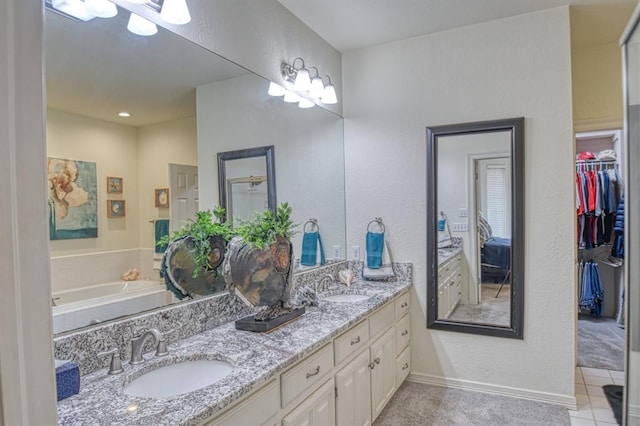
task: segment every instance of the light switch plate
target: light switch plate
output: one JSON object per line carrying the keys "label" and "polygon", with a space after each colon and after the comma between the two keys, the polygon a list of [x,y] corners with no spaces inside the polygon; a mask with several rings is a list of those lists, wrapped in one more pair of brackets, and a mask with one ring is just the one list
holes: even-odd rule
{"label": "light switch plate", "polygon": [[468,217],[468,212],[467,208],[460,208],[459,211],[459,216],[460,218],[464,218]]}

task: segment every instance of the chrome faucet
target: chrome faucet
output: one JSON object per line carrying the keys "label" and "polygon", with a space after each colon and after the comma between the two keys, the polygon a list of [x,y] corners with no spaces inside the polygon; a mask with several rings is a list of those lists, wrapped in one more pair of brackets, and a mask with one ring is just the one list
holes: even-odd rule
{"label": "chrome faucet", "polygon": [[317,282],[315,288],[316,292],[323,291],[325,291],[329,289],[329,285],[334,282],[334,277],[330,274],[326,274]]}
{"label": "chrome faucet", "polygon": [[130,364],[134,365],[143,363],[144,361],[142,354],[143,349],[146,342],[149,338],[154,338],[157,343],[156,356],[163,356],[168,354],[166,341],[158,329],[152,328],[145,332],[141,335],[131,340],[131,355]]}

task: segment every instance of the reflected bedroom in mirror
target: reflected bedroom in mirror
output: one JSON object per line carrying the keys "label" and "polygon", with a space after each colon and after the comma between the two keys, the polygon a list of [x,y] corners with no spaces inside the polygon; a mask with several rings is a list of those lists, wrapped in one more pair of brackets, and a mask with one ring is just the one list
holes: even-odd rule
{"label": "reflected bedroom in mirror", "polygon": [[[195,217],[197,211],[214,209],[220,202],[217,153],[270,148],[246,174],[233,162],[251,162],[247,159],[227,161],[232,216],[237,218],[275,205],[275,187],[281,200],[293,206],[295,224],[316,216],[324,225],[322,237],[328,247],[340,246],[344,254],[345,238],[343,118],[319,106],[303,109],[268,95],[269,81],[159,26],[152,36],[133,35],[127,28],[130,13],[118,6],[116,17],[79,21],[45,9],[46,112],[49,198],[48,203],[54,333],[62,333],[178,302],[158,274],[164,249],[155,243]],[[261,195],[254,206],[237,203],[247,191]],[[295,255],[299,257],[302,243],[300,233],[293,241]],[[276,177],[272,166],[276,161],[280,166]]]}
{"label": "reflected bedroom in mirror", "polygon": [[427,327],[431,328],[507,337],[522,338],[523,274],[523,207],[522,203],[524,118],[427,127],[428,183],[427,239],[428,315]]}

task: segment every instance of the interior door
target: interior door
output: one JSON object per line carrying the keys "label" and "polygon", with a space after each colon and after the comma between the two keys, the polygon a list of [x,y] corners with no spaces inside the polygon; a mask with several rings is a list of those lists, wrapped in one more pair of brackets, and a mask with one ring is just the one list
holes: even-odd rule
{"label": "interior door", "polygon": [[170,228],[172,232],[178,229],[189,219],[195,219],[195,215],[199,208],[198,201],[198,170],[197,166],[175,164],[169,163],[170,187]]}

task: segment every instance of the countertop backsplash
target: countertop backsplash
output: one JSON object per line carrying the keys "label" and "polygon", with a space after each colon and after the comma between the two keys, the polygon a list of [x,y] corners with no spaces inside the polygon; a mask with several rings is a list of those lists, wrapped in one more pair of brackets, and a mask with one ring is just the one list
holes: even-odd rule
{"label": "countertop backsplash", "polygon": [[[255,310],[246,306],[237,298],[225,292],[214,296],[180,303],[131,317],[60,335],[54,338],[54,353],[56,359],[70,360],[78,364],[82,375],[101,369],[106,369],[110,363],[108,358],[99,359],[96,354],[118,347],[123,362],[130,358],[132,338],[151,328],[158,328],[170,344],[178,340],[184,339],[219,326],[225,323],[253,314]],[[363,261],[343,261],[307,271],[296,273],[293,279],[292,296],[302,284],[313,288],[315,283],[325,275],[331,274],[337,283],[338,272],[347,268],[352,269],[357,281],[361,280]],[[393,280],[407,281],[412,279],[412,264],[408,262],[393,262],[393,268],[396,276]],[[144,353],[155,350],[155,342],[149,341],[145,347]]]}

